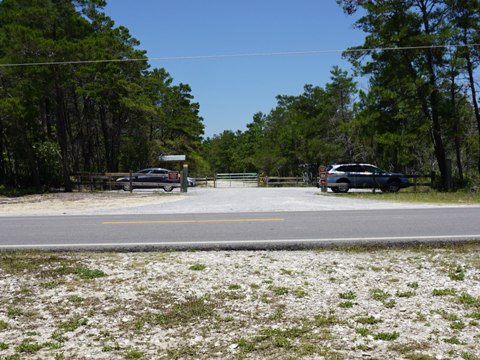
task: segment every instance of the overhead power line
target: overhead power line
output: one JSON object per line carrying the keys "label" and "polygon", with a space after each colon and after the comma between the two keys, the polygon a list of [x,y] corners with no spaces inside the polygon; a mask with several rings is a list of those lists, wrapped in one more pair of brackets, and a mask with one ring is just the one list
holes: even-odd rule
{"label": "overhead power line", "polygon": [[341,50],[322,50],[300,51],[276,52],[247,53],[231,54],[182,56],[168,57],[157,57],[114,59],[84,60],[58,61],[44,62],[14,63],[0,64],[0,67],[40,66],[53,65],[67,65],[84,64],[107,63],[132,62],[149,61],[165,61],[188,60],[213,59],[231,58],[254,57],[280,56],[295,55],[308,55],[334,53],[351,53],[383,51],[393,51],[414,50],[429,49],[450,48],[473,47],[480,47],[480,44],[471,44],[467,45],[459,44],[454,44],[450,45],[430,45],[420,46],[398,47],[368,48],[352,48]]}

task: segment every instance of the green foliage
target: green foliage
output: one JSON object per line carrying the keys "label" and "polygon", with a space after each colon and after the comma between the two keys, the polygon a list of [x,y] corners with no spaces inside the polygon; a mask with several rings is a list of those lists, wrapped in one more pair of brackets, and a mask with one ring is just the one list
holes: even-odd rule
{"label": "green foliage", "polygon": [[194,264],[188,269],[195,271],[202,271],[206,269],[206,265],[202,264]]}
{"label": "green foliage", "polygon": [[339,296],[341,299],[349,299],[351,300],[356,298],[356,294],[355,293],[351,291],[346,291],[348,292],[340,293]]}
{"label": "green foliage", "polygon": [[452,280],[459,281],[463,281],[465,277],[465,273],[462,267],[460,266],[456,267],[458,268],[452,269],[449,273],[449,278]]}
{"label": "green foliage", "polygon": [[368,316],[370,317],[362,317],[357,319],[356,321],[361,324],[365,324],[372,325],[383,322],[382,321],[382,320],[376,318],[372,316]]}
{"label": "green foliage", "polygon": [[[195,170],[197,162],[201,163],[200,150],[203,127],[198,104],[194,102],[190,87],[186,84],[172,85],[173,80],[164,69],[148,70],[147,61],[92,63],[57,66],[47,65],[3,67],[0,73],[0,170],[1,184],[16,188],[34,187],[37,192],[53,187],[64,186],[67,190],[71,189],[70,173],[84,171],[99,172],[134,169],[157,164],[158,155],[169,152],[187,154],[191,169]],[[82,60],[146,58],[144,51],[138,50],[139,42],[133,38],[125,27],[115,27],[113,21],[102,12],[105,2],[97,0],[21,1],[5,0],[0,2],[0,63],[28,63]]]}
{"label": "green foliage", "polygon": [[379,332],[381,333],[377,333],[373,336],[375,340],[393,341],[397,339],[400,335],[398,332],[394,332],[390,333],[386,332]]}
{"label": "green foliage", "polygon": [[452,296],[456,295],[456,290],[451,288],[446,288],[444,289],[433,289],[432,291],[432,295],[435,296],[445,296],[449,295]]}
{"label": "green foliage", "polygon": [[85,279],[86,280],[99,278],[108,276],[103,271],[96,269],[90,269],[81,267],[76,269],[75,272],[81,279]]}

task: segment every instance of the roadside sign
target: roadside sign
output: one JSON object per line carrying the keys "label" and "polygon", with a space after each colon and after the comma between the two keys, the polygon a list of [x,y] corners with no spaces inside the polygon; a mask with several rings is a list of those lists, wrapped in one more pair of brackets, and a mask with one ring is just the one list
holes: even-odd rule
{"label": "roadside sign", "polygon": [[185,161],[186,159],[186,155],[160,155],[159,157],[159,161]]}
{"label": "roadside sign", "polygon": [[168,173],[168,179],[171,180],[179,180],[180,176],[179,177],[179,172],[177,171],[172,171]]}

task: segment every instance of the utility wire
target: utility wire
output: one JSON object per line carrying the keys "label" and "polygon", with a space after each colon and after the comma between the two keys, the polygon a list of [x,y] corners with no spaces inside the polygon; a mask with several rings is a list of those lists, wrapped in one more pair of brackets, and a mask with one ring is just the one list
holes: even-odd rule
{"label": "utility wire", "polygon": [[344,50],[323,50],[301,51],[279,52],[247,53],[215,55],[184,56],[168,57],[157,57],[114,59],[92,60],[57,61],[47,62],[17,63],[0,64],[0,67],[9,67],[58,65],[83,64],[108,63],[135,62],[146,61],[165,61],[188,60],[211,59],[233,58],[252,57],[282,56],[291,55],[307,55],[333,53],[357,53],[364,52],[387,51],[417,50],[424,49],[454,48],[469,47],[480,47],[480,44],[470,44],[468,45],[456,44],[450,45],[442,45],[398,47],[370,48],[351,48]]}

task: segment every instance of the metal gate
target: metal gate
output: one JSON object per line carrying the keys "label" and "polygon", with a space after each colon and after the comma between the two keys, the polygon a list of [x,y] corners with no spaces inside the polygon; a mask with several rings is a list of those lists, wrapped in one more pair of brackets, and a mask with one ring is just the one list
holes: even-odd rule
{"label": "metal gate", "polygon": [[221,188],[246,187],[259,187],[259,178],[257,173],[219,173],[221,174],[216,174],[214,187]]}

